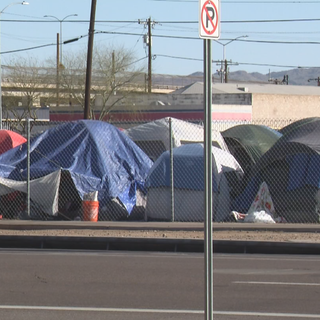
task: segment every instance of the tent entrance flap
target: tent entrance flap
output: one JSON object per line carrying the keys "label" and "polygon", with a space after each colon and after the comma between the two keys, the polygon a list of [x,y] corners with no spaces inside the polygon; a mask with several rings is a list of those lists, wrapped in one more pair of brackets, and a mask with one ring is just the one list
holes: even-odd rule
{"label": "tent entrance flap", "polygon": [[[60,180],[61,174],[61,170],[58,170],[41,178],[35,179],[30,181],[30,194],[31,200],[38,204],[45,213],[55,216],[58,212],[58,200]],[[27,181],[17,181],[0,177],[0,196],[8,194],[14,191],[19,191],[27,194]],[[46,195],[45,197],[42,195]]]}

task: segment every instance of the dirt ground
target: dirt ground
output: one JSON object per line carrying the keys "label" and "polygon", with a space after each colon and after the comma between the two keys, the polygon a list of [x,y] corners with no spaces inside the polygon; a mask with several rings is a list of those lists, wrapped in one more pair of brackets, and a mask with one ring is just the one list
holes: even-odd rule
{"label": "dirt ground", "polygon": [[[114,230],[78,229],[69,229],[63,230],[56,229],[34,230],[14,230],[0,229],[0,236],[7,235],[19,235],[42,236],[65,236],[88,237],[121,237],[144,238],[162,238],[185,239],[204,239],[204,232],[200,231],[182,231],[160,230]],[[320,232],[301,232],[267,231],[234,230],[230,231],[213,231],[213,239],[220,240],[265,241],[279,241],[286,242],[290,241],[299,242],[320,242]]]}

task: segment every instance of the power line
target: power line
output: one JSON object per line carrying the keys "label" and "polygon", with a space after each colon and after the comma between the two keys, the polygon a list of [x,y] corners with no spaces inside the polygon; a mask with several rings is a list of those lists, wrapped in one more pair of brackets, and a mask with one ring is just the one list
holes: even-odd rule
{"label": "power line", "polygon": [[[307,45],[319,45],[320,41],[278,41],[258,40],[254,40],[238,39],[234,41],[245,42],[255,43],[272,44],[285,44],[296,45],[300,44]],[[26,48],[8,51],[2,52],[0,52],[0,54],[4,54],[20,52],[26,51],[33,50],[45,47],[57,45],[54,43],[50,43],[52,44],[46,44],[33,47]],[[198,37],[191,37],[175,36],[161,35],[157,35],[153,34],[153,37],[166,38],[176,39],[191,40],[203,40]],[[141,37],[141,33],[130,33],[101,31],[97,31],[94,33],[99,34],[109,34],[120,35],[137,36]],[[72,38],[72,42],[78,40],[83,37],[86,37],[84,36],[80,36],[80,37],[73,39]],[[232,39],[220,39],[220,41],[227,41]],[[63,43],[66,44],[66,41]]]}
{"label": "power line", "polygon": [[[221,20],[221,23],[271,23],[298,22],[311,22],[320,21],[320,19],[318,18],[302,18],[300,19],[274,19],[254,20],[224,20],[226,21]],[[159,21],[160,24],[171,23],[171,24],[180,23],[185,23],[183,24],[192,23],[200,23],[197,21]]]}
{"label": "power line", "polygon": [[309,44],[316,45],[320,44],[320,42],[318,41],[281,41],[263,40],[246,40],[240,39],[236,41],[242,42],[257,43],[275,44],[294,44],[292,45],[301,44]]}
{"label": "power line", "polygon": [[[47,20],[49,19],[43,20],[38,20],[16,19],[3,19],[2,17],[1,22],[14,22],[25,23],[23,22],[32,23],[59,23],[59,21],[57,20]],[[97,20],[94,22],[99,23],[137,23],[137,20],[127,20],[129,21],[123,20]],[[64,20],[64,22],[71,23],[89,23],[89,20]]]}
{"label": "power line", "polygon": [[[221,23],[268,23],[299,22],[313,22],[320,21],[320,18],[303,18],[301,19],[275,19],[253,20],[229,20],[221,21]],[[27,19],[19,20],[5,19],[1,19],[1,22],[30,23],[58,23],[58,21],[52,20],[25,20]],[[122,20],[124,21],[116,20],[96,20],[96,23],[137,23],[139,20],[128,20],[130,21]],[[158,21],[159,24],[164,24],[168,23],[173,24],[198,24],[200,21],[180,21],[174,20],[176,21]],[[88,23],[88,20],[66,20],[63,22],[74,23]]]}
{"label": "power line", "polygon": [[[240,62],[235,63],[238,65],[247,65],[269,67],[290,68],[301,68],[305,69],[314,68],[320,68],[319,66],[307,66],[285,65],[269,64],[265,63],[254,63]],[[153,57],[155,58],[160,57],[176,59],[182,60],[197,61],[203,61],[203,59],[178,56],[167,55],[161,54],[154,54]],[[1,53],[2,54],[12,53],[17,52],[31,50],[49,46],[57,46],[55,45],[57,44],[53,43],[52,44],[48,44],[40,46],[32,47],[23,49],[13,50]],[[147,58],[145,57],[141,57],[143,58],[138,59],[127,65],[128,66],[143,60]],[[213,60],[212,63],[219,63],[222,61],[218,60]]]}
{"label": "power line", "polygon": [[[237,65],[249,65],[265,67],[265,66],[270,67],[289,68],[309,69],[310,68],[320,68],[319,66],[306,66],[286,65],[269,64],[265,63],[252,63],[240,62],[236,62]],[[196,58],[192,58],[177,56],[166,55],[160,54],[156,54],[153,56],[158,57],[171,58],[176,59],[180,59],[194,61],[203,61],[203,59]],[[221,60],[213,60],[212,63],[221,63]]]}
{"label": "power line", "polygon": [[291,31],[285,32],[287,31],[271,31],[273,32],[267,31],[249,31],[238,30],[234,31],[225,31],[222,33],[227,34],[235,34],[233,33],[247,34],[283,34],[285,35],[290,34],[288,35],[292,34],[296,35],[297,34],[319,34],[320,32],[320,31],[300,31],[302,32],[296,31],[298,32]]}
{"label": "power line", "polygon": [[21,49],[12,50],[3,52],[0,52],[1,56],[3,54],[14,53],[19,52],[32,50],[46,47],[51,46],[55,46],[58,44],[54,43],[50,43],[52,44],[48,44],[32,47]]}
{"label": "power line", "polygon": [[222,3],[228,3],[233,4],[238,3],[255,4],[292,4],[320,4],[320,2],[318,1],[222,1]]}
{"label": "power line", "polygon": [[[252,40],[242,39],[238,39],[234,41],[243,42],[257,43],[276,44],[309,44],[316,45],[320,44],[320,41],[282,41],[262,40]],[[152,37],[156,38],[164,38],[192,40],[203,40],[198,37],[193,37],[177,36],[153,34]],[[96,31],[96,33],[107,34],[129,35],[132,36],[141,36],[141,34],[133,33],[122,32],[102,31]],[[233,40],[235,39],[219,39],[222,41],[226,41]]]}
{"label": "power line", "polygon": [[155,54],[154,56],[155,58],[159,56],[160,57],[170,58],[184,60],[199,61],[203,61],[203,59],[195,58],[182,57],[176,56],[167,55],[159,54]]}
{"label": "power line", "polygon": [[320,19],[316,18],[308,18],[306,19],[275,19],[257,20],[248,20],[230,21],[221,21],[221,23],[273,23],[293,22],[309,22],[320,21]]}
{"label": "power line", "polygon": [[141,58],[140,58],[134,61],[123,66],[123,67],[127,68],[125,67],[129,67],[129,66],[134,64],[140,61],[147,59],[147,57],[143,57]]}
{"label": "power line", "polygon": [[[221,1],[222,4],[226,3],[229,4],[271,4],[269,3],[276,4],[319,4],[320,2],[318,1]],[[161,2],[169,2],[188,3],[199,2],[196,0],[150,0],[148,1]]]}

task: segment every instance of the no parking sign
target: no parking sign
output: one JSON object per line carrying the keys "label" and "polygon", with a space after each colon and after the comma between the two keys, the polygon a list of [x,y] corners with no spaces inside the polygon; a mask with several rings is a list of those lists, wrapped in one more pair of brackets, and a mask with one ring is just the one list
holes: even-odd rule
{"label": "no parking sign", "polygon": [[220,0],[200,0],[199,3],[200,7],[199,8],[200,17],[199,15],[199,37],[206,39],[220,39]]}

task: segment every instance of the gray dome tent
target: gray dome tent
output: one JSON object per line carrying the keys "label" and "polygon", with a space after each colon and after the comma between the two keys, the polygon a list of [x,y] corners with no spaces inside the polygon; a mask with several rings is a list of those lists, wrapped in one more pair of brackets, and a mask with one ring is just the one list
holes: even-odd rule
{"label": "gray dome tent", "polygon": [[[153,165],[146,180],[147,194],[146,214],[148,219],[169,221],[173,219],[171,204],[172,195],[174,195],[174,221],[204,221],[204,149],[203,144],[189,144],[173,149],[173,173],[174,189],[171,188],[171,178],[170,155],[169,151],[164,152]],[[212,147],[213,194],[213,212],[215,221],[223,221],[229,216],[232,196],[232,187],[236,180],[240,181],[243,171],[234,157],[229,153],[216,147]]]}
{"label": "gray dome tent", "polygon": [[[199,143],[203,142],[204,132],[203,126],[186,121],[178,119],[166,117],[130,128],[124,131],[154,162],[163,152],[170,149],[170,134],[169,130],[170,126],[170,121],[171,119],[172,137],[172,146],[173,148],[190,143]],[[228,148],[220,132],[212,130],[212,145],[228,152]]]}

